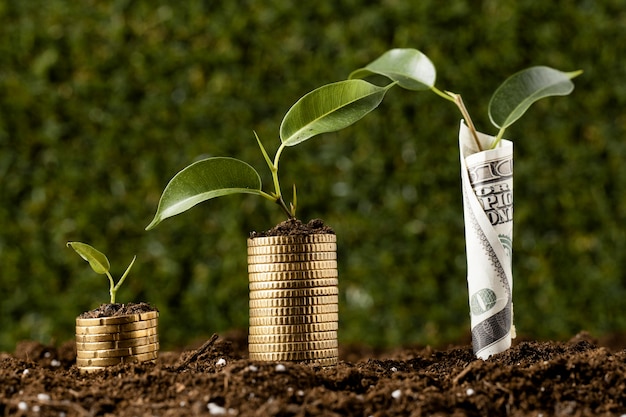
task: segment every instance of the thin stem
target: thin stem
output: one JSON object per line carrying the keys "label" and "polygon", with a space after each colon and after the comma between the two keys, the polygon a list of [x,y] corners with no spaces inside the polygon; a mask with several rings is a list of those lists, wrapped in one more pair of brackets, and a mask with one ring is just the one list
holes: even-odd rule
{"label": "thin stem", "polygon": [[115,284],[113,278],[109,272],[107,271],[105,272],[109,280],[110,284],[110,303],[113,304],[115,303],[115,299],[116,293]]}
{"label": "thin stem", "polygon": [[281,145],[277,151],[273,162],[272,162],[256,132],[254,132],[256,138],[260,148],[272,175],[275,192],[273,194],[269,194],[262,191],[260,192],[261,196],[277,203],[290,219],[295,218],[295,207],[291,210],[288,208],[282,196],[278,174],[278,163],[281,153],[285,146],[281,142]]}
{"label": "thin stem", "polygon": [[453,100],[459,109],[468,126],[476,145],[479,151],[483,151],[483,149],[478,138],[477,132],[468,111],[467,110],[462,99],[461,95],[450,92],[446,92]]}
{"label": "thin stem", "polygon": [[445,99],[456,103],[454,97],[450,95],[452,93],[444,92],[443,92],[436,87],[432,85],[431,89],[434,93]]}
{"label": "thin stem", "polygon": [[490,148],[491,149],[495,149],[500,142],[504,135],[505,129],[506,128],[501,128],[498,133]]}

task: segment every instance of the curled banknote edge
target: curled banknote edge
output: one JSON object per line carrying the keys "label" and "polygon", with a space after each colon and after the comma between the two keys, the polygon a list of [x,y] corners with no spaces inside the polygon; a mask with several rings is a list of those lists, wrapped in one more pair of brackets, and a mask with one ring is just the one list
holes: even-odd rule
{"label": "curled banknote edge", "polygon": [[495,149],[489,149],[495,137],[478,133],[478,138],[484,151],[480,151],[470,131],[462,120],[459,133],[459,142],[464,213],[467,263],[467,276],[473,350],[477,357],[485,359],[496,353],[503,352],[511,346],[511,341],[515,336],[512,296],[513,280],[511,267],[513,228],[513,143],[503,139]]}

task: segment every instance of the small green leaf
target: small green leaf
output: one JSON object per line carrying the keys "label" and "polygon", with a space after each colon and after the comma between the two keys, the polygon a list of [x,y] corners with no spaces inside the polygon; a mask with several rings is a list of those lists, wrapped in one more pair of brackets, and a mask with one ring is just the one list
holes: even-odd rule
{"label": "small green leaf", "polygon": [[261,194],[261,178],[255,169],[245,162],[233,158],[221,157],[213,157],[193,163],[176,174],[167,185],[161,197],[154,219],[146,228],[146,230],[152,229],[163,220],[181,213],[202,202],[216,197],[238,193]]}
{"label": "small green leaf", "polygon": [[384,76],[392,80],[397,82],[400,87],[413,91],[428,90],[434,86],[436,78],[436,70],[433,64],[428,57],[421,52],[415,49],[405,48],[407,49],[399,48],[389,50],[365,67],[352,72],[349,77],[350,79],[359,78],[364,78],[375,74]]}
{"label": "small green leaf", "polygon": [[110,270],[110,264],[106,256],[91,246],[87,244],[79,242],[68,242],[67,246],[75,250],[83,259],[89,263],[91,267],[96,273],[104,275]]}
{"label": "small green leaf", "polygon": [[535,66],[519,72],[511,76],[500,85],[491,98],[488,109],[490,120],[496,127],[503,129],[511,125],[523,115],[533,103],[543,98],[551,96],[562,96],[570,94],[574,90],[574,85],[570,80],[581,73],[580,71],[568,73],[544,66]]}
{"label": "small green leaf", "polygon": [[301,98],[288,110],[280,126],[280,136],[282,143],[286,146],[293,146],[322,133],[333,132],[349,126],[362,118],[377,107],[392,84],[386,87],[379,87],[362,80],[347,80],[319,87]]}

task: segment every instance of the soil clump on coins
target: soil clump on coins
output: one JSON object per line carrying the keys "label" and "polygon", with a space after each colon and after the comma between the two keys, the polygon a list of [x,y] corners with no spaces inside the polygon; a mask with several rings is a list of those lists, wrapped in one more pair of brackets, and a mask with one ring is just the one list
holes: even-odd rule
{"label": "soil clump on coins", "polygon": [[329,226],[325,225],[321,219],[311,219],[308,223],[304,223],[300,220],[296,219],[290,219],[280,223],[271,229],[263,232],[253,232],[250,234],[250,238],[260,237],[277,236],[309,235],[320,234],[335,234],[334,230]]}
{"label": "soil clump on coins", "polygon": [[144,312],[159,311],[156,307],[144,302],[140,302],[138,303],[113,303],[102,304],[97,308],[83,313],[78,317],[81,319],[93,318],[114,317],[125,315],[139,314]]}

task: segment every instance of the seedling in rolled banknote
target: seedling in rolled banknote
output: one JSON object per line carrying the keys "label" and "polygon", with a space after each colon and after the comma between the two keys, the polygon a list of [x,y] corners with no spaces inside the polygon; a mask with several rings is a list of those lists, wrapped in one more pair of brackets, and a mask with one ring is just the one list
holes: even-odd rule
{"label": "seedling in rolled banknote", "polygon": [[110,264],[108,259],[104,254],[87,244],[79,242],[68,242],[67,246],[75,250],[84,260],[88,262],[94,272],[108,277],[110,284],[110,303],[115,305],[116,293],[125,280],[136,259],[136,255],[116,284],[110,272]]}
{"label": "seedling in rolled banknote", "polygon": [[[564,72],[545,66],[534,66],[519,72],[509,77],[497,88],[492,96],[488,106],[488,112],[491,121],[499,130],[489,148],[494,149],[503,137],[505,130],[520,118],[534,102],[546,97],[568,95],[573,91],[574,86],[571,80],[581,74],[581,70],[570,72]],[[399,48],[389,50],[366,66],[351,73],[349,79],[355,79],[366,78],[372,76],[384,76],[402,88],[415,91],[425,91],[429,90],[448,101],[452,102],[458,107],[464,118],[479,150],[484,149],[478,138],[476,129],[460,95],[446,90],[441,90],[435,86],[436,76],[436,70],[430,59],[419,50],[407,48]]]}
{"label": "seedling in rolled banknote", "polygon": [[414,49],[392,49],[365,67],[352,73],[349,78],[381,76],[403,88],[416,91],[429,90],[457,106],[463,117],[459,133],[459,143],[468,271],[467,276],[473,345],[475,354],[482,359],[508,349],[514,336],[512,292],[513,282],[511,263],[512,255],[513,211],[513,143],[503,139],[504,131],[522,116],[534,102],[542,98],[569,94],[574,88],[571,79],[579,75],[582,71],[566,72],[543,66],[532,67],[519,72],[506,79],[496,90],[490,100],[488,109],[490,120],[499,130],[494,137],[477,131],[460,95],[435,88],[436,71],[433,63],[422,53]]}

